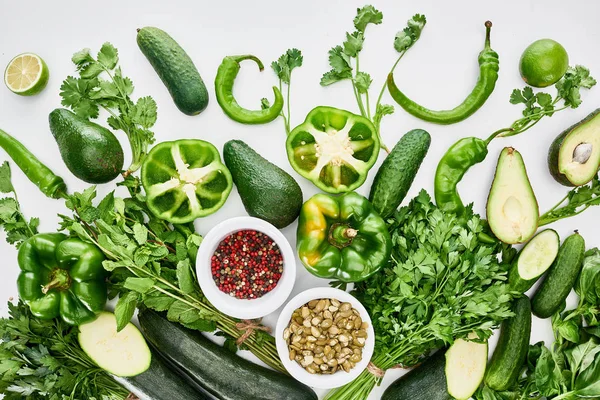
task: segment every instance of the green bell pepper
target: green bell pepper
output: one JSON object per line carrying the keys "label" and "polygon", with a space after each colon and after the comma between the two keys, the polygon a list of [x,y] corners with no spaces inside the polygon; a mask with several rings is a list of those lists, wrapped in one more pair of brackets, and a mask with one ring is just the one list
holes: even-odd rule
{"label": "green bell pepper", "polygon": [[354,192],[338,197],[322,194],[317,194],[304,203],[300,213],[297,235],[297,250],[300,259],[309,272],[319,277],[339,280],[345,282],[359,282],[376,273],[389,259],[392,247],[392,241],[385,222],[376,212],[368,199]]}
{"label": "green bell pepper", "polygon": [[26,240],[19,249],[18,262],[21,272],[17,281],[19,295],[24,302],[28,304],[34,316],[44,319],[52,319],[60,316],[67,324],[80,325],[95,319],[97,313],[103,310],[107,300],[106,273],[102,264],[105,258],[102,252],[94,245],[75,238],[70,238],[60,233],[40,233]]}
{"label": "green bell pepper", "polygon": [[329,193],[340,193],[352,191],[362,185],[366,179],[368,172],[375,162],[379,153],[380,143],[375,126],[366,118],[336,108],[320,106],[313,109],[306,118],[305,122],[293,129],[288,136],[286,143],[287,154],[290,164],[299,174],[313,182],[318,188]]}
{"label": "green bell pepper", "polygon": [[192,222],[197,218],[206,216],[215,212],[224,204],[232,189],[232,178],[228,169],[221,161],[218,150],[211,143],[201,140],[188,139],[160,143],[151,150],[144,161],[141,172],[141,180],[147,196],[147,206],[157,217],[175,224],[182,224]]}

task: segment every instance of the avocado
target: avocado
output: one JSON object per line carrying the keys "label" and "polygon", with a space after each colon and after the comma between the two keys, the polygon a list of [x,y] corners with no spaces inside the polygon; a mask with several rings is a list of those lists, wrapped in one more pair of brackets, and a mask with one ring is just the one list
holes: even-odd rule
{"label": "avocado", "polygon": [[584,119],[565,130],[554,140],[550,147],[548,155],[548,164],[550,172],[556,181],[566,186],[580,186],[585,184],[592,180],[598,171],[600,164],[600,109],[596,109]]}
{"label": "avocado", "polygon": [[529,180],[522,157],[518,151],[510,147],[506,147],[501,152],[487,202],[487,217],[490,228],[498,239],[508,244],[515,244],[525,242],[533,236],[538,227],[539,209],[537,201]]}
{"label": "avocado", "polygon": [[233,140],[225,143],[223,153],[224,162],[230,171],[233,179],[245,208],[250,216],[261,218],[279,228],[285,227],[292,223],[298,216],[303,203],[303,197],[301,189],[297,182],[286,172],[261,156],[244,142],[239,140]]}
{"label": "avocado", "polygon": [[116,178],[123,169],[124,159],[123,149],[114,134],[109,130],[77,115],[66,109],[56,109],[49,114],[50,129],[58,145],[63,161],[71,172],[78,178],[86,182],[96,184],[109,182]]}

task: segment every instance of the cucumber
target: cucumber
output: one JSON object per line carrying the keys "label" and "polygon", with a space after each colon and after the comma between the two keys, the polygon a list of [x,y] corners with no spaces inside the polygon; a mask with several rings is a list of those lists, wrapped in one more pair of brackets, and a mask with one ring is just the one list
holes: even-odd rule
{"label": "cucumber", "polygon": [[582,268],[585,249],[585,242],[582,236],[576,231],[573,235],[569,236],[563,243],[560,248],[557,256],[541,284],[538,288],[533,297],[531,303],[533,314],[540,318],[548,318],[559,311],[572,288]]}
{"label": "cucumber", "polygon": [[261,400],[317,400],[316,394],[307,386],[298,382],[291,377],[255,364],[240,357],[207,339],[200,332],[187,329],[179,324],[170,322],[157,312],[147,309],[139,312],[138,318],[143,332],[147,339],[178,373],[197,389],[203,390],[221,400],[246,400],[250,399]]}
{"label": "cucumber", "polygon": [[428,151],[431,142],[431,138],[428,132],[420,129],[414,129],[405,134],[397,143],[381,165],[374,179],[370,192],[369,199],[380,216],[385,219],[394,213],[405,197],[410,188],[424,158]]}
{"label": "cucumber", "polygon": [[208,400],[209,398],[204,394],[195,390],[180,376],[171,370],[167,364],[163,361],[159,355],[154,352],[150,366],[146,371],[141,374],[131,377],[114,377],[117,382],[134,394],[141,400],[169,400],[173,399],[190,400]]}
{"label": "cucumber", "polygon": [[427,359],[419,366],[414,368],[390,385],[382,395],[381,400],[449,400],[452,398],[448,393],[445,371],[446,359],[444,350],[440,350]]}
{"label": "cucumber", "polygon": [[168,34],[162,30],[154,27],[146,27],[138,30],[137,41],[139,48],[146,57],[167,88],[177,108],[186,115],[196,115],[203,111],[208,105],[208,91],[196,67],[191,59],[181,46]]}
{"label": "cucumber", "polygon": [[479,343],[472,341],[460,339],[456,339],[446,353],[446,359],[445,372],[446,376],[448,393],[458,400],[467,400],[473,395],[480,385],[484,377],[488,356],[488,347],[487,343]]}
{"label": "cucumber", "polygon": [[531,333],[531,327],[532,321],[530,300],[526,295],[513,302],[513,310],[515,316],[502,322],[500,332],[499,340],[486,371],[484,379],[485,384],[490,388],[496,391],[504,391],[509,389],[517,380],[525,362],[528,351]]}
{"label": "cucumber", "polygon": [[530,289],[542,274],[548,270],[556,258],[560,245],[560,238],[556,231],[548,229],[539,233],[528,242],[519,254],[508,275],[508,282],[511,290],[523,293]]}
{"label": "cucumber", "polygon": [[86,354],[101,368],[114,375],[123,377],[141,374],[149,368],[151,361],[151,352],[144,338],[135,325],[129,323],[121,331],[117,333],[117,323],[115,315],[109,312],[101,312],[94,321],[79,326],[78,342]]}

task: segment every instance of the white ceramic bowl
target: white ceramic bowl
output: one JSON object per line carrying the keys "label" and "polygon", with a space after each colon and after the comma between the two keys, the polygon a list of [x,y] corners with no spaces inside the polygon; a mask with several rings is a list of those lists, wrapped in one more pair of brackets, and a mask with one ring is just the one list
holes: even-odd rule
{"label": "white ceramic bowl", "polygon": [[[218,224],[205,235],[199,249],[196,264],[197,277],[202,291],[206,297],[217,309],[230,316],[242,319],[250,319],[262,317],[275,311],[287,300],[293,288],[296,276],[295,254],[285,236],[275,227],[266,221],[252,217],[238,217],[229,219]],[[241,230],[256,230],[269,236],[279,247],[284,260],[282,276],[273,290],[257,299],[238,299],[223,292],[218,288],[213,279],[211,269],[211,258],[221,241],[231,234]]]}
{"label": "white ceramic bowl", "polygon": [[[350,294],[338,289],[327,287],[316,287],[300,293],[289,301],[282,311],[277,322],[275,335],[278,354],[288,372],[297,380],[309,386],[322,389],[330,389],[342,386],[356,378],[367,366],[373,354],[375,341],[375,336],[370,317],[362,304]],[[342,302],[349,302],[360,314],[363,321],[369,323],[367,340],[363,349],[363,358],[355,367],[348,372],[341,370],[329,375],[310,374],[295,361],[289,359],[289,349],[287,344],[283,337],[284,330],[288,327],[293,311],[312,300],[321,298],[332,299],[336,299]]]}

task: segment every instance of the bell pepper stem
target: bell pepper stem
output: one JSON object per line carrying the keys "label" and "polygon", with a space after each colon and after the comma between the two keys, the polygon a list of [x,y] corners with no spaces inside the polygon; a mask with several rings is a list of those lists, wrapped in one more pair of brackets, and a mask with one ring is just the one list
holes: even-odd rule
{"label": "bell pepper stem", "polygon": [[352,241],[358,234],[358,230],[351,228],[346,225],[337,223],[332,225],[330,229],[329,236],[329,242],[334,246],[341,249],[349,245]]}
{"label": "bell pepper stem", "polygon": [[42,293],[47,294],[50,290],[55,289],[63,290],[69,287],[70,283],[70,278],[68,273],[64,270],[60,269],[55,269],[57,270],[52,271],[51,276],[52,280],[42,287]]}

